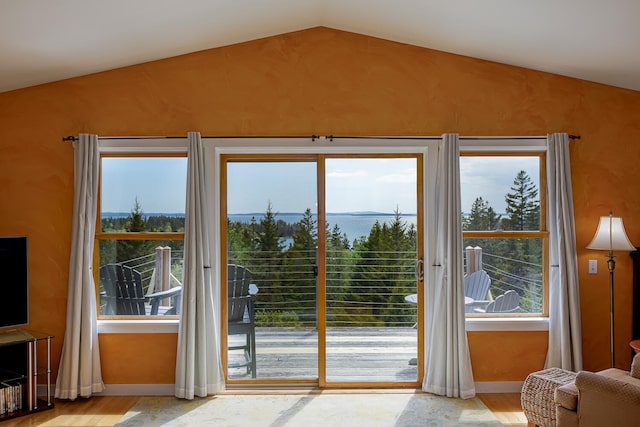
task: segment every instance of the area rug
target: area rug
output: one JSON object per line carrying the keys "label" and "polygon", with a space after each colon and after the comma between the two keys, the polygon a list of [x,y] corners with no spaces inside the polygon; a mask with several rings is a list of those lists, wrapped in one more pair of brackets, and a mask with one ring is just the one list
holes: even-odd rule
{"label": "area rug", "polygon": [[283,427],[321,427],[333,426],[402,427],[435,426],[442,427],[465,426],[503,426],[478,398],[464,400],[441,397],[423,393],[412,394],[408,393],[312,393],[308,394],[231,395],[227,394],[189,401],[170,397],[142,397],[123,417],[115,426],[122,427],[157,426]]}

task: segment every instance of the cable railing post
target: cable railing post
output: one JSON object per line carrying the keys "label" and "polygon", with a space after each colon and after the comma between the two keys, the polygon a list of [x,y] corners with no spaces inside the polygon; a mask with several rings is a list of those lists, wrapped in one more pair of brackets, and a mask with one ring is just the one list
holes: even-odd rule
{"label": "cable railing post", "polygon": [[162,275],[163,271],[163,247],[159,246],[155,248],[155,263],[154,274],[152,274],[153,279],[154,279],[148,292],[151,293],[157,292],[162,290],[163,283],[163,279]]}
{"label": "cable railing post", "polygon": [[[171,286],[171,249],[168,245],[162,248],[162,286],[161,291],[169,290]],[[161,304],[169,306],[171,305],[170,299],[166,299],[161,302]]]}

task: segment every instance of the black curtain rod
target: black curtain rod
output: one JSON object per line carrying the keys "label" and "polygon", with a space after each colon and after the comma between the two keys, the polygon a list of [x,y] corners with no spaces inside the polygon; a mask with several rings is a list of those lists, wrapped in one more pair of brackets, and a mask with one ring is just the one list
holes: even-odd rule
{"label": "black curtain rod", "polygon": [[[390,139],[415,140],[439,140],[443,138],[435,136],[431,137],[417,137],[371,136],[340,136],[328,135],[325,137],[331,140],[336,139],[379,139],[383,140]],[[459,140],[498,140],[503,139],[524,140],[542,139],[547,137],[545,136],[504,136],[470,137],[460,136]],[[569,139],[574,140],[581,139],[580,135],[568,135]]]}
{"label": "black curtain rod", "polygon": [[[305,138],[309,138],[314,141],[321,137],[317,135],[306,135],[302,136],[201,136],[201,138],[216,139],[240,139],[253,138],[257,139],[262,138],[296,139]],[[112,137],[97,137],[101,140],[134,140],[157,139],[186,139],[186,136],[132,136],[128,137],[122,136],[116,136]],[[77,141],[79,137],[73,136],[67,136],[62,138],[62,141]]]}
{"label": "black curtain rod", "polygon": [[[328,135],[325,137],[331,141],[334,139],[374,139],[387,140],[392,139],[415,140],[440,140],[442,137],[410,137],[376,136],[340,136]],[[313,142],[321,137],[317,135],[309,136],[201,136],[201,138],[216,139],[273,138],[291,138],[311,138]],[[459,140],[494,140],[507,139],[522,140],[541,139],[545,136],[526,136],[504,137],[492,136],[494,137],[467,137],[461,136]],[[182,139],[187,138],[184,136],[135,136],[131,137],[100,137],[98,138],[104,140],[153,139]],[[62,138],[62,141],[75,141],[79,138],[75,136],[67,136]],[[569,135],[569,139],[573,140],[577,140],[581,139],[580,135]]]}

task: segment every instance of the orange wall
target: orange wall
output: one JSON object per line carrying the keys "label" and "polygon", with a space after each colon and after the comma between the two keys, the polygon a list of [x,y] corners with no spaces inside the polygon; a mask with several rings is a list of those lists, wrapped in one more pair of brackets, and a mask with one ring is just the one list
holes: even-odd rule
{"label": "orange wall", "polygon": [[[640,246],[640,195],[635,188],[639,180],[640,93],[544,73],[323,28],[316,28],[0,94],[0,235],[28,235],[30,239],[31,328],[54,333],[53,366],[57,367],[64,332],[73,198],[73,151],[70,143],[60,142],[63,136],[87,132],[102,135],[183,135],[194,129],[205,135],[439,135],[447,131],[466,135],[539,135],[564,131],[583,136],[571,145],[577,238],[580,273],[585,369],[600,369],[608,366],[608,278],[602,254],[584,249],[595,231],[598,217],[612,210],[623,217],[631,240]],[[105,381],[109,383],[171,383],[175,358],[166,352],[175,349],[175,337],[159,336],[104,335],[100,340]],[[478,381],[522,380],[527,373],[541,368],[546,350],[546,332],[488,333],[469,333],[474,372]],[[628,255],[619,256],[616,271],[616,332],[619,367],[629,366],[630,358],[628,343],[631,337],[631,263]],[[142,344],[146,354],[165,354],[154,364],[143,368],[135,362]],[[601,261],[598,275],[586,275],[587,259],[598,257]]]}
{"label": "orange wall", "polygon": [[177,334],[101,334],[99,340],[101,352],[101,365],[104,384],[168,384],[174,382],[175,374],[177,339]]}

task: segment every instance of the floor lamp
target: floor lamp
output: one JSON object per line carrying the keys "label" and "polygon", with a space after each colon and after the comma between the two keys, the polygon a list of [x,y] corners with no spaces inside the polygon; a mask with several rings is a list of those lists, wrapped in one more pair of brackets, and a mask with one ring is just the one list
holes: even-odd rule
{"label": "floor lamp", "polygon": [[611,367],[615,367],[614,328],[614,275],[615,263],[613,251],[632,251],[636,249],[629,240],[626,234],[623,223],[622,218],[613,216],[612,211],[608,216],[600,217],[599,223],[594,237],[587,247],[589,249],[608,251],[608,259],[607,263],[609,272],[610,296],[610,341]]}

